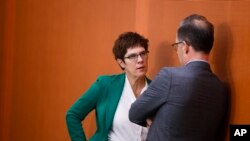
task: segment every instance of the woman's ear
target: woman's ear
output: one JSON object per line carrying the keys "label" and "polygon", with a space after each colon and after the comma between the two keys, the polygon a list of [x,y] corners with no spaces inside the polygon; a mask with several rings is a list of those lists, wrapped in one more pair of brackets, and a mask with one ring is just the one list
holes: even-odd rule
{"label": "woman's ear", "polygon": [[119,59],[116,60],[117,62],[120,66],[120,67],[124,69],[125,68],[125,64],[123,60]]}

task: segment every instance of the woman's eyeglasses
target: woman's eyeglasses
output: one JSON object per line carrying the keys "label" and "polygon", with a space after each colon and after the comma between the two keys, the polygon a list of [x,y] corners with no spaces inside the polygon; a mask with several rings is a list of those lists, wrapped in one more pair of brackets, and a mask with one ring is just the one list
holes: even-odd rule
{"label": "woman's eyeglasses", "polygon": [[135,53],[136,54],[131,54],[126,57],[123,58],[127,59],[126,58],[134,62],[137,62],[139,56],[144,60],[146,58],[147,58],[149,51],[143,51],[137,54]]}

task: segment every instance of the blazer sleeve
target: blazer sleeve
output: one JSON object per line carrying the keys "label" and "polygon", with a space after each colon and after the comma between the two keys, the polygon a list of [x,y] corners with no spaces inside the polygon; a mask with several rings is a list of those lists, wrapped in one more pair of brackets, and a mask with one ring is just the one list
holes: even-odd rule
{"label": "blazer sleeve", "polygon": [[146,126],[146,119],[149,118],[153,117],[154,115],[158,110],[167,100],[168,94],[169,96],[169,92],[171,81],[171,76],[169,72],[165,69],[162,69],[156,77],[150,84],[148,88],[131,106],[129,113],[129,119],[130,121],[140,125],[142,126]]}
{"label": "blazer sleeve", "polygon": [[82,127],[82,122],[89,112],[95,109],[99,96],[100,98],[99,94],[103,91],[102,84],[102,77],[98,77],[95,83],[81,96],[69,109],[66,114],[66,122],[68,130],[68,132],[72,141],[86,141],[86,137],[84,131]]}

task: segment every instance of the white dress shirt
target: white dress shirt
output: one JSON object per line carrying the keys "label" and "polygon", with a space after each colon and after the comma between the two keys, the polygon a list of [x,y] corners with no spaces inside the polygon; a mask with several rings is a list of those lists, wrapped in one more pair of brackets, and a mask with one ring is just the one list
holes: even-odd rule
{"label": "white dress shirt", "polygon": [[[145,141],[147,136],[148,128],[140,126],[129,121],[129,120],[128,116],[131,105],[136,99],[131,86],[128,80],[127,75],[126,78],[123,91],[119,102],[115,113],[111,130],[109,134],[109,141]],[[141,94],[146,90],[148,86],[147,81],[145,81],[145,86],[142,90],[140,94]]]}

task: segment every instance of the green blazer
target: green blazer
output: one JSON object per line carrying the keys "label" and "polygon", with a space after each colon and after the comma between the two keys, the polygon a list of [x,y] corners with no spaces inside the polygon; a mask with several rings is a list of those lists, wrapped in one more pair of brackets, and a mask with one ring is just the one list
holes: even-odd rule
{"label": "green blazer", "polygon": [[[94,84],[73,104],[67,112],[66,117],[66,121],[69,134],[72,141],[86,141],[86,137],[83,130],[82,126],[82,122],[89,112],[95,109],[96,121],[97,130],[93,136],[88,141],[108,141],[108,135],[112,126],[114,115],[116,111],[117,106],[123,90],[125,79],[125,75],[123,72],[122,74],[107,76],[99,76]],[[147,82],[150,83],[150,81],[147,77]]]}

